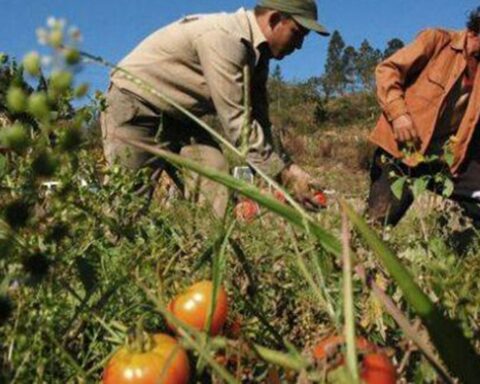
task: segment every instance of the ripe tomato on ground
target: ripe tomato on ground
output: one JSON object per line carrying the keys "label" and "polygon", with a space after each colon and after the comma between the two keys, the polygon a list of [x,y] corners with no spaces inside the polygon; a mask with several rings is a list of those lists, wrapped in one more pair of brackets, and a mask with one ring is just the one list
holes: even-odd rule
{"label": "ripe tomato on ground", "polygon": [[257,203],[249,199],[244,199],[237,203],[234,209],[234,214],[238,221],[250,222],[260,213],[260,209]]}
{"label": "ripe tomato on ground", "polygon": [[[359,370],[360,376],[365,383],[370,384],[396,384],[396,369],[387,356],[383,353],[379,347],[369,342],[364,337],[358,337],[356,340],[357,353],[359,356]],[[316,360],[327,364],[327,370],[332,371],[340,366],[345,364],[345,359],[343,354],[345,347],[345,340],[344,336],[334,335],[321,340],[313,349],[313,355]]]}
{"label": "ripe tomato on ground", "polygon": [[148,335],[146,341],[143,346],[128,345],[120,348],[110,360],[104,370],[102,384],[187,384],[190,376],[190,369],[188,357],[186,352],[177,342],[174,338],[165,334],[157,334],[153,335]]}
{"label": "ripe tomato on ground", "polygon": [[327,199],[326,195],[322,192],[320,191],[316,191],[313,196],[313,200],[319,205],[323,207],[326,207],[327,205]]}
{"label": "ripe tomato on ground", "polygon": [[[213,292],[213,283],[210,281],[201,281],[189,287],[186,292],[177,296],[169,303],[168,310],[178,319],[199,330],[205,330],[208,318],[208,314]],[[228,298],[226,292],[221,285],[218,291],[211,323],[210,330],[210,335],[217,335],[221,330],[226,321],[228,313]]]}

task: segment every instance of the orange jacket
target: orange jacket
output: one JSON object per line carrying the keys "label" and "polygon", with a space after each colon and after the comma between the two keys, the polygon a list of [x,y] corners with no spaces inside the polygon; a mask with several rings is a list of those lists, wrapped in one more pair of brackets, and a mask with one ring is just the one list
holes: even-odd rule
{"label": "orange jacket", "polygon": [[[464,72],[467,64],[464,50],[466,41],[467,30],[459,31],[450,31],[438,29],[429,29],[420,33],[414,42],[401,49],[378,65],[376,70],[377,96],[383,112],[370,136],[370,140],[397,158],[402,158],[402,154],[394,137],[391,124],[394,119],[406,113],[410,115],[421,142],[420,151],[424,155],[429,144],[445,103],[447,95],[459,78]],[[480,109],[480,71],[477,71],[467,109],[453,141],[453,149],[454,159],[451,169],[454,174],[465,159],[466,153],[477,123],[479,119]],[[403,158],[404,162],[411,166],[415,165],[412,159]]]}

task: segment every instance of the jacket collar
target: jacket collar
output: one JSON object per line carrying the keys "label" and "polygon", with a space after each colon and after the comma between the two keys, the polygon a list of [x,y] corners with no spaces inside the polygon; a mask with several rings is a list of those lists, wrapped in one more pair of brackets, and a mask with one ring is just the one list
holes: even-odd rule
{"label": "jacket collar", "polygon": [[452,38],[450,44],[453,50],[462,51],[465,49],[466,43],[467,31],[465,28],[464,30],[456,31],[452,32]]}

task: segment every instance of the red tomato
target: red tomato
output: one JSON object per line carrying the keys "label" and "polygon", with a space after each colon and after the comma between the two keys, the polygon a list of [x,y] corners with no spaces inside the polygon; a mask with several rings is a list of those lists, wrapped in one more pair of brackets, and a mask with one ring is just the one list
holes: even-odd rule
{"label": "red tomato", "polygon": [[151,336],[151,340],[152,344],[151,348],[145,351],[136,351],[129,346],[125,346],[119,349],[109,361],[104,371],[102,384],[187,384],[190,376],[190,369],[188,357],[184,349],[179,345],[175,339],[170,336],[163,334],[156,334]]}
{"label": "red tomato", "polygon": [[386,355],[379,353],[372,353],[370,354],[366,354],[363,358],[360,375],[365,382],[369,384],[396,384],[396,372],[395,368]]}
{"label": "red tomato", "polygon": [[[368,384],[396,384],[396,372],[395,368],[386,355],[381,352],[379,348],[362,337],[358,337],[356,341],[357,352],[363,357],[359,359],[360,367],[360,377]],[[326,338],[319,342],[313,349],[313,356],[318,360],[325,360],[329,359],[329,365],[328,369],[332,370],[345,363],[342,348],[344,348],[345,340],[343,336],[335,335]],[[338,359],[331,359],[337,355]]]}
{"label": "red tomato", "polygon": [[259,213],[260,209],[257,203],[249,199],[246,199],[241,201],[236,205],[234,209],[234,213],[236,218],[241,221],[248,222],[252,221]]}
{"label": "red tomato", "polygon": [[[189,287],[185,293],[179,295],[170,302],[167,309],[178,319],[199,330],[204,330],[208,319],[208,312],[212,298],[213,288],[213,283],[210,281],[202,281]],[[215,310],[212,317],[210,332],[211,335],[217,335],[221,330],[226,321],[228,312],[228,300],[227,295],[223,287],[220,287],[216,300]]]}
{"label": "red tomato", "polygon": [[318,204],[323,207],[326,207],[327,203],[327,199],[326,195],[322,192],[320,191],[318,191],[314,193],[313,200]]}

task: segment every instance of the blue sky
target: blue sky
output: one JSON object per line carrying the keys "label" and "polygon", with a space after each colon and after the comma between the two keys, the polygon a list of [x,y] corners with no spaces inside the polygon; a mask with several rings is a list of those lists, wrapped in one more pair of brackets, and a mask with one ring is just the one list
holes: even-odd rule
{"label": "blue sky", "polygon": [[[35,28],[44,25],[49,16],[66,19],[68,24],[79,27],[83,35],[82,49],[113,62],[118,61],[146,36],[158,28],[186,14],[225,11],[234,11],[240,7],[252,8],[256,2],[251,0],[178,0],[174,1],[158,0],[0,0],[1,17],[0,30],[0,51],[21,59],[26,52],[39,49],[35,34]],[[373,46],[383,50],[388,40],[396,36],[408,43],[419,30],[429,27],[463,28],[469,10],[479,5],[475,0],[333,0],[328,1],[316,0],[319,7],[319,19],[330,31],[339,30],[346,43],[358,47],[363,39],[367,39]],[[287,80],[302,80],[322,73],[326,56],[328,39],[310,33],[302,50],[279,62],[284,76]],[[94,89],[104,89],[108,82],[108,72],[104,67],[90,66],[81,73],[81,79],[89,81]]]}

